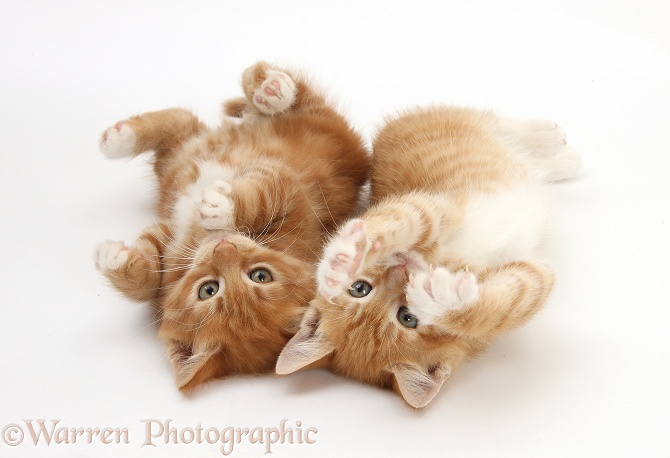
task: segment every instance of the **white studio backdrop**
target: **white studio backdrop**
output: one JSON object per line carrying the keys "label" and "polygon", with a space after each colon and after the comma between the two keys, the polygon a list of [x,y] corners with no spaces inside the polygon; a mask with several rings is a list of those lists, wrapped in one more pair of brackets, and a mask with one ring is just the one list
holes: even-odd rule
{"label": "white studio backdrop", "polygon": [[[670,5],[662,1],[469,2],[406,1],[312,2],[302,1],[108,2],[0,1],[0,234],[0,346],[3,355],[0,382],[0,456],[160,457],[259,456],[445,456],[454,457],[670,456],[668,308],[665,274],[669,251],[670,93]],[[544,310],[522,329],[499,338],[481,358],[462,366],[427,409],[412,412],[397,396],[317,370],[286,376],[233,377],[215,381],[188,397],[177,392],[163,346],[157,341],[151,311],[116,294],[95,270],[91,256],[97,243],[106,239],[131,241],[153,218],[155,187],[144,159],[109,161],[97,150],[98,135],[109,125],[132,114],[175,106],[190,108],[210,124],[218,123],[220,101],[240,95],[241,70],[260,59],[302,69],[318,81],[369,142],[385,116],[415,105],[454,104],[488,108],[510,116],[553,119],[566,129],[569,142],[583,154],[583,170],[577,179],[551,187],[555,232],[546,255],[558,274],[556,287]],[[283,442],[269,439],[281,430]]]}

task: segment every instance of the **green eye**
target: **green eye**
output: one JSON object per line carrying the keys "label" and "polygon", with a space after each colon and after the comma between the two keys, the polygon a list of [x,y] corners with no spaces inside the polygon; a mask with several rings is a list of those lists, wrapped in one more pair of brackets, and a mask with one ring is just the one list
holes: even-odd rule
{"label": "green eye", "polygon": [[257,283],[268,283],[273,281],[272,274],[266,269],[260,268],[254,270],[249,273],[249,278],[253,281]]}
{"label": "green eye", "polygon": [[372,286],[368,283],[364,281],[359,280],[352,284],[348,291],[351,296],[357,298],[361,298],[369,295],[372,290]]}
{"label": "green eye", "polygon": [[418,319],[414,314],[410,313],[407,307],[403,306],[398,310],[397,317],[398,321],[405,327],[412,329],[416,328],[418,324]]}
{"label": "green eye", "polygon": [[219,290],[219,285],[218,281],[208,281],[200,286],[198,296],[200,300],[205,300],[210,298],[217,294]]}

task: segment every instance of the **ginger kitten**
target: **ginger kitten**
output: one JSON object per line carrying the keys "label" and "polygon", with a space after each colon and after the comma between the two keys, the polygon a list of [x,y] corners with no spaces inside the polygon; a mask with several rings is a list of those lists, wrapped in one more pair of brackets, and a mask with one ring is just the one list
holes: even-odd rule
{"label": "ginger kitten", "polygon": [[360,137],[305,79],[260,62],[243,72],[242,85],[246,97],[226,102],[225,113],[245,119],[240,124],[225,119],[220,127],[210,130],[187,110],[176,108],[142,114],[120,122],[103,132],[100,148],[110,158],[128,157],[154,151],[154,171],[158,180],[157,224],[146,229],[130,247],[121,242],[101,242],[95,254],[97,268],[128,298],[151,302],[161,317],[158,335],[166,344],[179,389],[188,390],[210,379],[236,373],[259,373],[273,370],[279,352],[297,329],[302,315],[315,291],[314,270],[326,235],[351,215],[369,168],[369,156]]}
{"label": "ginger kitten", "polygon": [[361,218],[348,221],[330,241],[317,271],[318,294],[305,314],[300,329],[283,350],[277,364],[276,373],[287,374],[304,367],[328,367],[334,372],[372,385],[393,389],[415,408],[425,407],[460,362],[484,350],[493,337],[523,324],[543,305],[555,281],[551,268],[537,258],[547,227],[547,208],[542,195],[542,183],[572,177],[580,167],[579,155],[566,145],[564,132],[554,123],[546,121],[511,121],[489,113],[466,109],[439,107],[415,110],[387,123],[374,142],[371,175],[371,198],[373,204]]}

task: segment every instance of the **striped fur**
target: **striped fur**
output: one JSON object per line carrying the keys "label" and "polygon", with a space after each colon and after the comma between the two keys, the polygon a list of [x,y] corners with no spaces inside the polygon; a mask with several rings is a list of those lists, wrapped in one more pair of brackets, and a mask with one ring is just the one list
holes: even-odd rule
{"label": "striped fur", "polygon": [[151,300],[161,317],[158,335],[166,343],[179,388],[186,391],[210,379],[236,373],[270,372],[282,347],[294,333],[315,290],[314,271],[325,237],[354,212],[361,186],[367,178],[370,160],[360,137],[349,126],[302,77],[278,70],[261,61],[244,72],[241,84],[246,97],[225,103],[226,114],[243,118],[241,123],[226,119],[219,128],[210,130],[189,111],[177,108],[141,114],[110,127],[102,135],[101,148],[108,157],[130,157],[153,150],[155,175],[158,179],[157,225],[147,229],[130,248],[119,242],[101,243],[96,254],[96,265],[118,290],[134,300]]}
{"label": "striped fur", "polygon": [[[414,110],[387,123],[375,140],[371,178],[373,205],[360,218],[348,221],[328,244],[317,270],[318,293],[305,315],[301,328],[282,351],[276,369],[278,373],[289,373],[304,366],[329,367],[332,371],[363,382],[397,391],[411,407],[423,408],[462,361],[484,351],[493,337],[522,325],[541,308],[553,287],[553,270],[537,258],[546,234],[547,210],[542,194],[543,182],[573,176],[579,167],[579,156],[566,145],[563,131],[551,122],[506,120],[490,113],[464,109],[438,107]],[[357,298],[352,288],[361,281],[371,285],[370,293]]]}

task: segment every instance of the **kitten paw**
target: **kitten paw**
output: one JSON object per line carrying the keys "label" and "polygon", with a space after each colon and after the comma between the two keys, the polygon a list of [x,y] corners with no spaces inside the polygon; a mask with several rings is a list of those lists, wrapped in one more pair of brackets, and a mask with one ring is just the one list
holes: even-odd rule
{"label": "kitten paw", "polygon": [[102,134],[99,143],[100,150],[109,158],[120,158],[132,155],[134,151],[136,141],[136,137],[135,133],[128,123],[121,121],[105,130]]}
{"label": "kitten paw", "polygon": [[528,120],[524,121],[500,118],[498,122],[498,130],[503,140],[507,141],[513,149],[529,157],[540,177],[545,181],[556,181],[570,178],[576,175],[581,166],[581,159],[579,154],[567,144],[565,131],[553,121],[545,120]]}
{"label": "kitten paw", "polygon": [[94,257],[95,263],[98,270],[103,272],[120,270],[130,260],[130,249],[122,242],[118,242],[106,241],[98,245]]}
{"label": "kitten paw", "polygon": [[280,113],[288,109],[295,99],[295,85],[290,76],[283,72],[272,70],[266,71],[266,78],[258,89],[255,90],[253,97],[253,102],[257,109],[263,113],[269,115]]}
{"label": "kitten paw", "polygon": [[570,178],[576,175],[581,166],[581,159],[579,154],[567,144],[566,135],[565,131],[553,121],[540,120],[527,121],[527,126],[533,138],[530,142],[532,147],[532,151],[543,171],[545,181],[557,181]]}
{"label": "kitten paw", "polygon": [[461,271],[454,273],[443,267],[431,268],[427,271],[422,271],[411,275],[406,290],[408,303],[411,311],[416,312],[421,321],[429,323],[448,312],[461,310],[476,301],[479,296],[479,289],[476,276],[467,271]]}
{"label": "kitten paw", "polygon": [[549,156],[557,154],[561,149],[567,145],[567,139],[565,131],[559,125],[552,121],[546,120],[530,120],[526,122],[528,134],[534,147],[534,152],[539,155],[544,155]]}
{"label": "kitten paw", "polygon": [[556,131],[556,133],[561,135],[564,139],[565,134],[558,124],[554,121],[543,119],[533,119],[525,121],[526,127],[532,131]]}
{"label": "kitten paw", "polygon": [[209,190],[205,192],[201,203],[199,207],[200,218],[199,222],[201,227],[208,230],[214,230],[232,227],[234,222],[233,213],[234,204],[230,196],[232,189],[231,185],[227,181],[221,180],[217,180]]}
{"label": "kitten paw", "polygon": [[[356,280],[356,276],[360,271],[366,254],[369,250],[369,245],[366,240],[367,233],[364,220],[356,219],[348,222],[340,231],[336,237],[325,248],[323,259],[317,269],[318,292],[329,301],[350,287],[352,283]],[[372,243],[372,249],[379,249],[378,242]]]}

